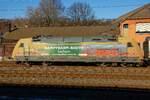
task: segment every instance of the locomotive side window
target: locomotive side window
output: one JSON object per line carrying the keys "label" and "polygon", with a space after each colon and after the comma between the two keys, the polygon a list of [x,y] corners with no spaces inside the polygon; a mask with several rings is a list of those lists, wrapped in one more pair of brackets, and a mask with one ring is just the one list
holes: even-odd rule
{"label": "locomotive side window", "polygon": [[129,41],[127,44],[127,47],[133,47],[133,46]]}
{"label": "locomotive side window", "polygon": [[102,39],[92,39],[92,41],[102,41]]}
{"label": "locomotive side window", "polygon": [[107,39],[110,41],[117,41],[117,39],[115,38],[111,39]]}
{"label": "locomotive side window", "polygon": [[64,42],[82,42],[83,41],[82,37],[64,37]]}
{"label": "locomotive side window", "polygon": [[63,37],[50,37],[52,38],[47,38],[43,41],[47,41],[52,43],[55,42],[63,42]]}

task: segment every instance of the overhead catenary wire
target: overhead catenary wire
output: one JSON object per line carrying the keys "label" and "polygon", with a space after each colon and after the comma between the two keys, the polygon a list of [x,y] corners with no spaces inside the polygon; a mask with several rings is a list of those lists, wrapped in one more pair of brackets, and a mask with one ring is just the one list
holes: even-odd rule
{"label": "overhead catenary wire", "polygon": [[113,8],[126,7],[130,7],[141,6],[145,4],[136,4],[134,5],[110,5],[106,6],[108,5],[100,6],[94,6],[90,8]]}
{"label": "overhead catenary wire", "polygon": [[[109,5],[95,6],[91,6],[91,8],[96,9],[110,8],[118,8],[131,7],[135,7],[145,5],[143,4],[130,4],[126,5]],[[23,12],[27,9],[19,8],[21,9],[17,8],[11,8],[13,9],[4,8],[0,8],[0,12],[4,12],[9,11],[13,12],[20,11],[18,12],[23,11]]]}

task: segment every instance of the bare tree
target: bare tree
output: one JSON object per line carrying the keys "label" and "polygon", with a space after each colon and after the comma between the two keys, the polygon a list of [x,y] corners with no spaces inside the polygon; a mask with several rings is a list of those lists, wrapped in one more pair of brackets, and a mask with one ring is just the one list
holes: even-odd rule
{"label": "bare tree", "polygon": [[27,14],[29,25],[36,26],[41,26],[42,22],[43,19],[41,18],[43,18],[40,12],[40,9],[38,8],[29,7],[27,10]]}
{"label": "bare tree", "polygon": [[52,25],[56,24],[56,23],[59,19],[59,18],[63,13],[64,7],[62,5],[61,0],[41,0],[38,8],[35,8],[35,9],[31,7],[28,8],[27,13],[27,14],[30,24],[37,26],[48,26],[52,24]]}
{"label": "bare tree", "polygon": [[12,18],[11,23],[13,29],[16,25],[17,28],[23,27],[27,27],[28,23],[28,20],[25,18],[18,17],[18,18],[13,19]]}
{"label": "bare tree", "polygon": [[51,23],[54,24],[55,24],[55,23],[62,14],[62,13],[64,9],[64,7],[62,5],[61,0],[41,0],[39,7],[41,15],[45,18],[47,24],[50,25]]}
{"label": "bare tree", "polygon": [[93,11],[89,4],[85,3],[84,3],[76,2],[78,3],[73,3],[67,10],[67,14],[69,17],[69,19],[70,17],[72,21],[75,22],[80,23],[81,22],[85,22],[93,20],[95,16]]}

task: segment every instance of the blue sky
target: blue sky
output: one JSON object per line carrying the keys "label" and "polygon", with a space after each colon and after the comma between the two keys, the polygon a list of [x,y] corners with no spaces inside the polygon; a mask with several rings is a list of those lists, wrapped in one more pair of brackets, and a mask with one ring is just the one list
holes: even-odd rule
{"label": "blue sky", "polygon": [[[108,19],[109,18],[116,18],[132,10],[144,5],[145,4],[150,3],[150,1],[148,0],[62,0],[63,5],[67,7],[66,8],[72,4],[74,2],[85,2],[90,4],[94,11],[97,18],[99,19],[104,18]],[[37,7],[39,3],[40,0],[0,0],[0,19],[3,18],[12,19],[10,18],[21,17],[25,17],[26,15],[26,8],[30,6]]]}

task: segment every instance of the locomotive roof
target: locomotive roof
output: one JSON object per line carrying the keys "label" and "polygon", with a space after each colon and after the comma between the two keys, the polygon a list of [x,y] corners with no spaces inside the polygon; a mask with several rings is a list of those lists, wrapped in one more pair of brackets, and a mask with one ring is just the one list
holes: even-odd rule
{"label": "locomotive roof", "polygon": [[62,27],[43,27],[27,28],[20,28],[15,30],[11,32],[7,32],[4,36],[5,39],[15,39],[17,40],[23,38],[27,38],[36,36],[40,35],[44,35],[47,36],[45,35],[58,36],[98,36],[107,35],[111,36],[116,34],[116,31],[112,29],[112,26],[110,25],[106,25],[108,26],[78,26]]}

